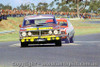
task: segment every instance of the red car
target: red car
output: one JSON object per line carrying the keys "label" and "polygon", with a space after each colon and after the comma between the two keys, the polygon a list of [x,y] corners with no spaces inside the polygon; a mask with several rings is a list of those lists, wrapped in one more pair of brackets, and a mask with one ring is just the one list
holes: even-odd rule
{"label": "red car", "polygon": [[[62,40],[66,42],[64,43],[73,43],[74,41],[74,32],[75,34],[74,29],[72,25],[69,20],[64,18],[59,18],[61,19],[57,19],[57,24],[60,25],[61,32],[62,36]],[[49,23],[53,21],[54,20],[47,20],[46,23]],[[63,35],[64,35],[64,36],[63,37]],[[65,35],[66,35],[66,36],[65,37]]]}

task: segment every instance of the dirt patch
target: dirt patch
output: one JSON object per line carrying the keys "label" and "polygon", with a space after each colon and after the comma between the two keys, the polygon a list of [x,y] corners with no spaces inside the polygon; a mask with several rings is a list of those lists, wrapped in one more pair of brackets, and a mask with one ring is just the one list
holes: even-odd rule
{"label": "dirt patch", "polygon": [[15,28],[10,24],[9,25],[10,21],[9,20],[6,20],[2,21],[3,28],[2,26],[3,30],[4,28],[9,29]]}

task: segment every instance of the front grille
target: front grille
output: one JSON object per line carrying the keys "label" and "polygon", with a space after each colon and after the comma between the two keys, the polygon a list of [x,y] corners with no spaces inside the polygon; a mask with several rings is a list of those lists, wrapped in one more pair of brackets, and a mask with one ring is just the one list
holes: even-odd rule
{"label": "front grille", "polygon": [[37,36],[39,35],[39,31],[32,31],[32,35],[34,36],[38,35]]}
{"label": "front grille", "polygon": [[[49,30],[41,30],[37,31],[31,31],[33,37],[34,36],[39,36],[44,35],[48,35]],[[27,31],[27,33],[28,33],[28,32]]]}
{"label": "front grille", "polygon": [[[40,36],[51,35],[47,32],[49,32],[49,30],[39,30],[35,31],[28,31],[27,30],[26,35],[25,38],[26,37],[29,36],[27,37],[36,36]],[[30,36],[28,35],[28,32],[31,32],[33,34]],[[52,31],[52,35],[56,35],[54,33],[54,30],[50,30]],[[20,32],[20,36],[24,37],[23,36],[21,34],[23,33],[21,32]],[[61,34],[59,29],[58,32],[59,30],[59,34]],[[65,32],[62,33],[65,34]]]}
{"label": "front grille", "polygon": [[47,31],[41,31],[41,35],[47,35],[49,31],[50,30],[45,30]]}

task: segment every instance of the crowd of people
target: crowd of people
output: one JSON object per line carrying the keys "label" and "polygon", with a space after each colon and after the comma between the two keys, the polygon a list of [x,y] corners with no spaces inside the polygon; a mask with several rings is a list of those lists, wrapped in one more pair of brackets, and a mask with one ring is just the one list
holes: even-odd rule
{"label": "crowd of people", "polygon": [[[18,9],[10,10],[2,10],[1,8],[0,13],[0,21],[5,20],[7,20],[7,17],[21,17],[29,15],[33,15],[44,14],[51,14],[56,16],[59,17],[61,16],[69,18],[73,18],[77,17],[77,13],[75,12],[64,12],[50,11],[38,11],[32,10],[34,11],[30,10],[16,10]],[[81,13],[80,16],[80,18],[85,18],[86,14],[87,13]],[[90,15],[88,14],[87,15],[90,19]]]}

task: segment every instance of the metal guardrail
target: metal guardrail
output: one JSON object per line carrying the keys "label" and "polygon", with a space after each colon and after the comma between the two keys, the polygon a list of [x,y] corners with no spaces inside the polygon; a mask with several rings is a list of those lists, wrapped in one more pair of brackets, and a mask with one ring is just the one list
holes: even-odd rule
{"label": "metal guardrail", "polygon": [[10,30],[12,31],[6,31],[0,32],[0,34],[9,33],[15,32],[15,30]]}

